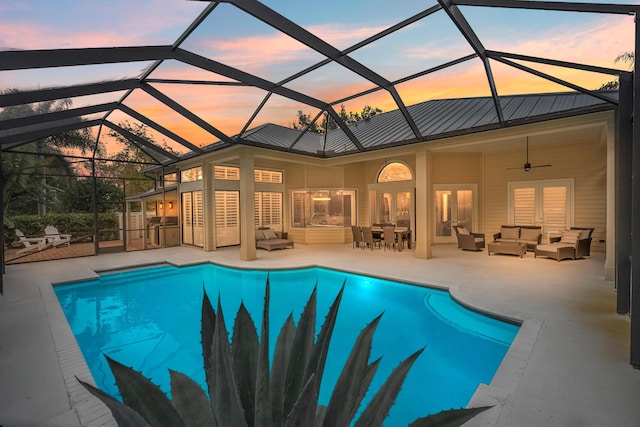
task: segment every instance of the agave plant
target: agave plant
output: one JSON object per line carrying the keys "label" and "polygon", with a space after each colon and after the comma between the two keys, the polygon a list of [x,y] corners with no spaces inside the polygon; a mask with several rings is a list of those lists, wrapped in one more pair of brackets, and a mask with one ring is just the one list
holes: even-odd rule
{"label": "agave plant", "polygon": [[[269,361],[269,311],[270,285],[267,277],[261,332],[259,337],[253,321],[243,303],[239,307],[230,343],[219,295],[215,312],[205,291],[203,296],[201,330],[204,365],[208,394],[194,381],[184,374],[170,370],[171,399],[156,385],[140,373],[107,357],[121,395],[123,403],[91,385],[79,380],[82,385],[106,404],[119,426],[153,426],[276,427],[303,426],[332,427],[353,425],[357,427],[381,426],[393,405],[408,372],[423,349],[418,350],[397,366],[366,407],[361,412],[357,420],[353,421],[378,367],[380,359],[369,363],[372,340],[381,315],[369,323],[360,333],[337,381],[327,406],[319,405],[318,398],[329,346],[344,288],[344,284],[330,308],[319,334],[315,340],[316,288],[312,293],[296,326],[291,315],[287,318],[278,335],[272,362]],[[445,411],[412,422],[409,427],[444,426],[459,426],[489,407]]]}

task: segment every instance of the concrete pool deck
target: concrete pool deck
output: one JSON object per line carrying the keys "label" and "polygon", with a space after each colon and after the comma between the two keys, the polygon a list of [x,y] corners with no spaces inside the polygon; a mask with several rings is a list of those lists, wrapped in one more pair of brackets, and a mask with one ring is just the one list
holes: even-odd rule
{"label": "concrete pool deck", "polygon": [[595,253],[588,259],[558,262],[526,254],[524,258],[502,255],[488,257],[486,252],[463,252],[450,245],[435,246],[431,260],[416,260],[412,251],[398,252],[354,249],[349,245],[297,245],[295,249],[269,252],[258,250],[258,260],[247,262],[239,261],[239,248],[227,248],[211,252],[185,247],[87,257],[7,266],[4,282],[4,295],[0,297],[0,426],[84,426],[115,425],[105,407],[81,388],[74,378],[90,379],[89,373],[51,288],[51,284],[94,277],[97,271],[164,262],[182,265],[200,262],[213,262],[236,267],[268,269],[314,265],[450,288],[453,296],[465,304],[510,318],[524,320],[523,327],[490,385],[481,385],[470,405],[496,404],[493,408],[469,422],[467,426],[640,426],[640,372],[629,365],[629,317],[615,314],[616,295],[612,282],[604,281],[603,254]]}

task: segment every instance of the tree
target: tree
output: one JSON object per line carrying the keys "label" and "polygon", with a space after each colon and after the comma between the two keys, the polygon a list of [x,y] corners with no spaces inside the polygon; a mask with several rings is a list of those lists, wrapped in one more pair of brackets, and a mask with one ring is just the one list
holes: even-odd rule
{"label": "tree", "polygon": [[321,133],[321,131],[318,127],[316,122],[312,123],[311,114],[305,114],[302,110],[298,110],[297,115],[297,122],[292,123],[292,128],[297,130],[304,131],[308,127],[308,131],[315,133]]}
{"label": "tree", "polygon": [[[377,107],[373,107],[366,104],[360,112],[355,112],[351,111],[347,113],[344,104],[342,104],[338,115],[343,122],[348,125],[358,122],[362,120],[367,120],[374,116],[383,112],[383,110]],[[331,115],[325,113],[323,117],[322,124],[318,127],[314,122],[308,130],[315,133],[322,133],[329,132],[338,128],[338,125]],[[293,123],[293,129],[302,130],[311,122],[311,115],[299,110],[297,123]]]}
{"label": "tree", "polygon": [[[635,66],[635,53],[630,51],[624,52],[620,54],[615,58],[614,63],[620,63],[618,62],[628,63],[631,69]],[[601,85],[600,90],[612,90],[619,89],[619,80],[612,80]]]}
{"label": "tree", "polygon": [[[101,176],[123,179],[127,180],[126,187],[126,195],[128,196],[142,193],[153,188],[154,184],[149,178],[144,175],[142,170],[157,162],[139,148],[137,145],[121,134],[115,131],[110,131],[108,135],[113,138],[122,145],[122,149],[115,155],[110,158],[117,161],[106,164],[101,164],[98,169]],[[127,121],[118,124],[120,127],[139,137],[157,145],[166,151],[176,155],[180,155],[176,151],[169,147],[164,140],[160,145],[154,139],[148,127],[143,124],[132,124]]]}
{"label": "tree", "polygon": [[[4,152],[2,157],[4,217],[12,213],[37,213],[43,216],[48,209],[58,209],[59,196],[64,189],[69,187],[69,181],[73,180],[74,170],[74,165],[63,157],[63,149],[74,149],[84,153],[94,149],[95,144],[88,128],[66,132],[41,139],[22,146],[20,151],[34,153],[30,154]],[[60,99],[31,104],[6,107],[0,111],[0,119],[6,119],[30,116],[66,110],[72,106],[72,101],[68,99]],[[16,89],[10,89],[3,93],[17,93]],[[68,120],[72,123],[83,119],[77,118]]]}

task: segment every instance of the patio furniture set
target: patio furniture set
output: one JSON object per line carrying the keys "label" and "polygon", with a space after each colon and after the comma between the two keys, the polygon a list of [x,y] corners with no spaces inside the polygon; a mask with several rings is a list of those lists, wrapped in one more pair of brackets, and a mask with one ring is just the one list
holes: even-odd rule
{"label": "patio furniture set", "polygon": [[387,249],[402,252],[406,240],[407,246],[411,250],[411,230],[407,227],[397,227],[395,224],[383,223],[381,224],[374,224],[371,226],[359,226],[355,225],[351,227],[353,239],[353,248],[362,248],[360,249],[370,248],[372,251],[374,247]]}
{"label": "patio furniture set", "polygon": [[71,240],[72,235],[68,234],[61,234],[55,226],[47,226],[45,228],[43,237],[26,237],[23,232],[19,229],[14,230],[16,236],[23,247],[23,248],[18,251],[18,254],[41,251],[50,247],[56,247],[62,245],[69,245]]}
{"label": "patio furniture set", "polygon": [[568,230],[563,231],[560,236],[550,237],[550,244],[542,244],[542,230],[541,226],[502,225],[499,233],[493,234],[493,242],[485,242],[485,233],[472,233],[463,226],[454,226],[458,242],[458,248],[463,250],[480,251],[484,249],[486,244],[488,255],[495,254],[504,254],[524,257],[527,251],[533,252],[535,257],[543,256],[560,261],[564,259],[578,259],[590,255],[590,249],[594,228],[572,227]]}

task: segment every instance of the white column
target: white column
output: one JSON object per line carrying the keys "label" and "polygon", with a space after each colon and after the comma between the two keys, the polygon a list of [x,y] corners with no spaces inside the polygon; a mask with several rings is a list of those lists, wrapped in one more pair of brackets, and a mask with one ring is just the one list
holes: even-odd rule
{"label": "white column", "polygon": [[416,243],[415,258],[428,259],[432,257],[432,216],[430,213],[430,202],[432,183],[430,170],[431,158],[430,154],[427,150],[416,153],[416,164],[415,168],[416,178],[416,211],[415,226],[416,230],[414,230]]}
{"label": "white column", "polygon": [[240,172],[240,259],[246,261],[257,259],[256,252],[255,236],[254,201],[254,193],[255,189],[254,178],[254,158],[252,153],[243,152],[240,156],[239,162]]}

